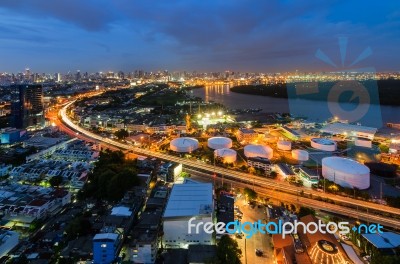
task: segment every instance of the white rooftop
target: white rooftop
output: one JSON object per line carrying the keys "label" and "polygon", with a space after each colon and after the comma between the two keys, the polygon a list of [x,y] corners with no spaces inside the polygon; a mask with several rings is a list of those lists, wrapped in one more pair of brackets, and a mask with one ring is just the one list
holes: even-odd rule
{"label": "white rooftop", "polygon": [[324,132],[335,134],[341,134],[345,132],[353,132],[351,131],[358,132],[371,134],[375,134],[377,132],[377,128],[362,126],[349,124],[343,123],[331,123],[333,124],[329,124],[320,130]]}
{"label": "white rooftop", "polygon": [[213,188],[211,183],[206,183],[190,184],[186,183],[184,184],[175,184],[172,189],[164,214],[164,218],[180,217],[184,217],[200,215],[205,214],[212,214],[213,210]]}

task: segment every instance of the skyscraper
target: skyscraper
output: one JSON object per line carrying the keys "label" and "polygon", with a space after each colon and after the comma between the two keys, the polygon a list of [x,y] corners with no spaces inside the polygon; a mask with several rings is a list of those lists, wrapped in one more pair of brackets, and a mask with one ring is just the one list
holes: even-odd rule
{"label": "skyscraper", "polygon": [[43,96],[43,90],[42,85],[36,84],[22,84],[20,85],[15,85],[11,87],[12,91],[12,98],[11,121],[14,127],[19,128],[35,127],[39,126],[43,126],[45,121],[44,117]]}

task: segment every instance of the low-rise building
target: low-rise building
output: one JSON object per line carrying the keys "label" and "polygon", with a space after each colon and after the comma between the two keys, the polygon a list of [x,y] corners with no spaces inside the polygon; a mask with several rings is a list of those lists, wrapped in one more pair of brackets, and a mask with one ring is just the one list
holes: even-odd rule
{"label": "low-rise building", "polygon": [[16,232],[8,230],[0,229],[0,257],[2,257],[7,256],[10,251],[14,248],[16,247],[16,246],[19,242],[19,234]]}
{"label": "low-rise building", "polygon": [[142,214],[138,224],[134,228],[132,237],[133,237],[130,247],[132,251],[132,261],[135,263],[154,263],[156,259],[157,251],[159,242],[158,235],[161,225],[160,225],[162,213],[160,210],[146,210]]}
{"label": "low-rise building", "polygon": [[292,140],[297,140],[301,138],[301,135],[297,132],[290,128],[286,126],[282,126],[281,129],[283,135]]}
{"label": "low-rise building", "polygon": [[117,255],[117,248],[119,241],[120,238],[118,234],[114,233],[103,233],[99,234],[96,234],[93,239],[93,263],[96,264],[108,264],[112,263],[115,259]]}
{"label": "low-rise building", "polygon": [[302,179],[305,186],[310,187],[311,187],[312,184],[318,184],[320,177],[317,170],[315,170],[309,169],[305,167],[300,167],[299,170],[298,174],[301,179]]}
{"label": "low-rise building", "polygon": [[258,138],[258,133],[252,129],[242,128],[240,128],[237,132],[236,137],[239,143],[240,142],[242,144],[251,143],[255,142]]}
{"label": "low-rise building", "polygon": [[361,243],[364,251],[370,254],[375,252],[371,249],[374,248],[383,255],[395,255],[396,251],[400,250],[400,234],[397,234],[393,232],[381,232],[383,233],[378,233],[362,234],[363,242],[368,242],[366,243]]}
{"label": "low-rise building", "polygon": [[271,170],[271,165],[272,165],[270,160],[266,158],[260,157],[249,157],[248,159],[247,157],[247,162],[248,166],[258,169],[265,170],[263,171],[267,172]]}
{"label": "low-rise building", "polygon": [[26,130],[11,128],[0,129],[0,144],[14,144],[26,138],[27,134],[26,135]]}
{"label": "low-rise building", "polygon": [[295,174],[291,167],[287,164],[283,163],[280,163],[275,166],[275,167],[278,173],[284,177],[286,178],[291,176],[295,176]]}
{"label": "low-rise building", "polygon": [[163,227],[164,234],[163,239],[163,246],[169,248],[187,248],[191,244],[197,244],[210,245],[214,244],[212,234],[208,234],[202,229],[197,233],[194,229],[189,234],[188,229],[188,223],[191,218],[192,220],[191,224],[195,225],[200,222],[213,222],[214,211],[213,194],[213,188],[211,183],[185,183],[183,184],[175,184],[172,189],[163,217],[164,222]]}
{"label": "low-rise building", "polygon": [[170,163],[165,163],[160,166],[159,177],[162,180],[166,182],[175,182],[179,177],[181,175],[183,166],[179,163],[169,162]]}
{"label": "low-rise building", "polygon": [[62,190],[56,190],[52,188],[45,188],[37,186],[19,185],[5,185],[0,187],[4,190],[0,194],[0,212],[3,216],[3,220],[11,222],[15,225],[25,227],[35,220],[43,218],[47,216],[56,214],[65,205],[71,202],[71,195],[68,191]]}
{"label": "low-rise building", "polygon": [[321,129],[321,132],[327,133],[333,135],[343,135],[351,137],[357,137],[366,139],[373,140],[375,135],[377,131],[377,128],[362,126],[336,122],[338,123],[333,123],[327,125]]}
{"label": "low-rise building", "polygon": [[9,173],[12,168],[12,166],[8,164],[0,164],[0,177],[3,177],[9,174]]}
{"label": "low-rise building", "polygon": [[210,263],[214,263],[212,262],[216,260],[216,257],[217,249],[215,245],[189,245],[188,250],[187,263],[191,264]]}

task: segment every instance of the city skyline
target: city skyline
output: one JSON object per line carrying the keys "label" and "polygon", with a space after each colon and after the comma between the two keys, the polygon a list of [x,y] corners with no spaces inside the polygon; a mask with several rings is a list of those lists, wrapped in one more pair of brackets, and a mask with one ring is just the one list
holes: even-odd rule
{"label": "city skyline", "polygon": [[[305,3],[297,1],[275,1],[267,3],[250,1],[243,1],[231,3],[221,2],[213,2],[177,1],[173,4],[141,2],[112,1],[74,1],[51,3],[38,0],[34,6],[28,1],[1,1],[0,6],[0,16],[4,22],[0,29],[2,41],[0,45],[0,55],[3,59],[0,65],[0,72],[18,72],[27,67],[43,72],[94,71],[130,71],[134,69],[145,69],[150,72],[159,69],[198,71],[241,71],[256,72],[325,71],[339,70],[316,58],[315,53],[319,48],[341,68],[346,69],[369,46],[373,54],[351,68],[372,66],[378,71],[400,71],[399,54],[396,50],[400,43],[399,34],[400,15],[398,3],[387,3],[375,6],[373,1],[353,1],[342,3],[331,1],[320,3],[316,1]],[[348,37],[347,55],[342,68],[338,42],[339,37]]]}

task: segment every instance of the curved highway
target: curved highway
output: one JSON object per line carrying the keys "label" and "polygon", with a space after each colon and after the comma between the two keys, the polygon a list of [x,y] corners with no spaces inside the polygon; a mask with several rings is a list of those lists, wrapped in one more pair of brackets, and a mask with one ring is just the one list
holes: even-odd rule
{"label": "curved highway", "polygon": [[[336,204],[341,204],[353,207],[353,208],[360,207],[393,215],[400,217],[400,209],[365,201],[353,199],[348,197],[340,196],[327,193],[323,193],[294,186],[287,183],[277,182],[271,179],[263,178],[239,171],[217,167],[198,161],[194,161],[170,155],[130,146],[101,136],[91,132],[73,123],[68,117],[66,113],[68,107],[72,105],[75,101],[71,101],[62,108],[59,113],[63,122],[70,128],[85,135],[85,136],[104,143],[120,148],[120,149],[132,151],[140,155],[150,156],[165,160],[181,163],[186,166],[200,170],[217,173],[225,176],[224,178],[254,186],[255,185],[265,191],[269,190],[273,190],[290,194],[296,196],[303,190],[304,196],[309,196],[325,198],[335,202],[337,207],[341,207],[341,211],[336,212],[343,214],[344,209],[347,212],[352,211],[354,215],[354,209],[346,208]],[[381,220],[380,222],[393,227],[400,228],[400,221],[389,217],[380,216]],[[333,206],[332,204],[311,199],[307,199],[314,202],[312,204],[318,204],[318,208],[323,208],[329,205]],[[359,212],[357,213],[361,215],[363,213]]]}

